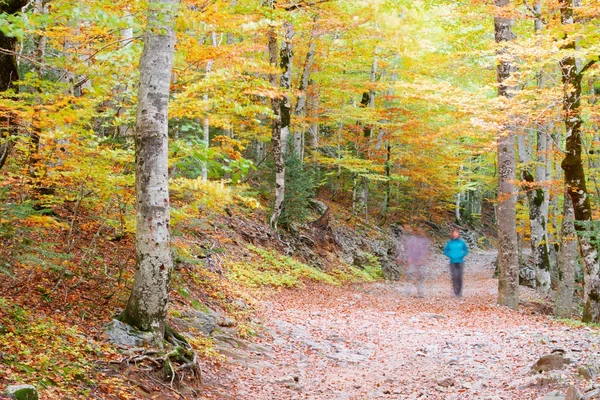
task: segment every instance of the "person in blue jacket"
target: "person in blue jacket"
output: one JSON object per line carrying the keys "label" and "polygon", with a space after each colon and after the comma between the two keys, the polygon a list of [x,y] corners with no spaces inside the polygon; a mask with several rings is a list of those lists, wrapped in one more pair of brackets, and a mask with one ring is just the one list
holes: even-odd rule
{"label": "person in blue jacket", "polygon": [[460,232],[457,228],[453,228],[451,235],[451,239],[445,244],[444,253],[449,259],[453,286],[455,295],[458,297],[462,297],[463,270],[464,266],[464,259],[469,251],[468,247],[465,241],[460,238]]}

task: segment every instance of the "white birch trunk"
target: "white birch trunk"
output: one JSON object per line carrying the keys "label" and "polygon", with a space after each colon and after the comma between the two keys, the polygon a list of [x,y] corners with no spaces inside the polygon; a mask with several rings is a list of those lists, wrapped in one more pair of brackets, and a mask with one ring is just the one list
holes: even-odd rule
{"label": "white birch trunk", "polygon": [[[283,210],[285,195],[285,161],[287,150],[287,144],[290,133],[291,117],[291,98],[289,92],[292,83],[293,49],[292,40],[295,34],[293,25],[287,21],[284,25],[285,34],[280,53],[280,65],[282,72],[280,80],[280,88],[284,90],[285,94],[280,98],[272,99],[272,106],[275,116],[273,121],[272,136],[273,154],[275,162],[275,202],[273,212],[270,219],[270,225],[275,228]],[[276,64],[277,60],[277,40],[273,31],[269,38],[269,47],[271,64]],[[272,76],[271,83],[276,85],[277,79]]]}

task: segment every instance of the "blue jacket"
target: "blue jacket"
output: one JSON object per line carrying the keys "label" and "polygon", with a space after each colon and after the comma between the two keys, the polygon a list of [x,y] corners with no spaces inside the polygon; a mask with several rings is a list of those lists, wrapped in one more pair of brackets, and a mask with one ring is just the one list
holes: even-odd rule
{"label": "blue jacket", "polygon": [[444,250],[444,254],[450,259],[450,263],[464,263],[464,257],[469,253],[468,247],[464,240],[458,238],[449,240],[445,246]]}

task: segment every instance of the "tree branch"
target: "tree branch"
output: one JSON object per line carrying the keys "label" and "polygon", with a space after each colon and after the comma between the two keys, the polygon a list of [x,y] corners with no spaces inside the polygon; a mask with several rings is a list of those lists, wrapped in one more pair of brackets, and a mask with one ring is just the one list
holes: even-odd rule
{"label": "tree branch", "polygon": [[582,75],[595,64],[598,60],[590,60],[581,70],[581,71],[577,74],[581,76]]}
{"label": "tree branch", "polygon": [[317,1],[308,2],[302,1],[299,3],[292,2],[291,4],[281,5],[277,5],[276,7],[284,9],[286,11],[291,11],[303,8],[305,8],[328,2],[334,1],[336,0],[315,0]]}

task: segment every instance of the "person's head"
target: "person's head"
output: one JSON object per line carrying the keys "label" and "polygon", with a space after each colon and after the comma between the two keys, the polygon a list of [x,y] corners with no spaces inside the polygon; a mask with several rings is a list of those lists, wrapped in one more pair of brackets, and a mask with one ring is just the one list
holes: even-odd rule
{"label": "person's head", "polygon": [[459,229],[455,228],[454,228],[451,233],[451,238],[454,239],[458,239],[460,237],[460,233]]}

